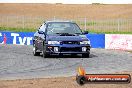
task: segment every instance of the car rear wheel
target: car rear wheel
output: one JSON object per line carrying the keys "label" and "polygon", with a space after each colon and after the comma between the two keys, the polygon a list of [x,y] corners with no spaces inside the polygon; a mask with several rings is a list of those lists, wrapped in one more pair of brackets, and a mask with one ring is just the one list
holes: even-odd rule
{"label": "car rear wheel", "polygon": [[37,49],[35,44],[33,44],[33,55],[35,56],[39,56],[40,54],[40,52],[37,52]]}

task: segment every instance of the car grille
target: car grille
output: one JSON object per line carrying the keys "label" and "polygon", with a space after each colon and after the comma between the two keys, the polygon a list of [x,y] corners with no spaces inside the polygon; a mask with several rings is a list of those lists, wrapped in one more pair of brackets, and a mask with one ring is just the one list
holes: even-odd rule
{"label": "car grille", "polygon": [[62,44],[79,44],[79,42],[77,41],[63,41]]}
{"label": "car grille", "polygon": [[72,47],[68,48],[70,47],[61,47],[60,51],[63,52],[80,52],[81,51],[80,47],[76,47],[70,48]]}

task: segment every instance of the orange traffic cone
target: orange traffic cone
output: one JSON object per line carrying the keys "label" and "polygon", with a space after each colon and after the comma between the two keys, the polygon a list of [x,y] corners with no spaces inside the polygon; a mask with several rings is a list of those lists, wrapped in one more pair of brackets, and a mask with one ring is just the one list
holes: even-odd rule
{"label": "orange traffic cone", "polygon": [[79,75],[85,76],[84,75],[86,74],[85,70],[81,67],[78,68]]}

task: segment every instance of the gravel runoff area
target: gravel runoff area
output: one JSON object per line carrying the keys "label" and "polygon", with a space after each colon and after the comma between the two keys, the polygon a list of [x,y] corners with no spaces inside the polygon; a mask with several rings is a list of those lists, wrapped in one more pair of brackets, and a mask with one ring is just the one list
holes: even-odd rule
{"label": "gravel runoff area", "polygon": [[86,84],[83,86],[78,85],[75,80],[75,76],[77,72],[77,67],[81,65],[82,66],[83,66],[87,73],[127,73],[132,75],[132,53],[128,52],[113,50],[95,49],[91,49],[91,51],[90,58],[81,58],[81,56],[74,57],[68,56],[67,55],[63,58],[61,58],[57,56],[52,56],[48,58],[44,58],[41,56],[33,56],[32,53],[32,46],[11,45],[10,45],[0,45],[0,88],[132,88],[132,83],[126,84]]}
{"label": "gravel runoff area", "polygon": [[33,56],[32,51],[32,46],[20,45],[0,45],[0,80],[22,79],[39,78],[45,78],[58,77],[62,77],[75,76],[77,73],[77,69],[79,66],[83,66],[87,73],[110,73],[121,72],[132,71],[132,53],[116,50],[95,49],[91,49],[91,51],[90,58],[81,58],[81,56],[72,57],[67,55],[64,56],[64,58],[61,58],[57,56],[52,56],[48,58],[44,58],[41,56]]}

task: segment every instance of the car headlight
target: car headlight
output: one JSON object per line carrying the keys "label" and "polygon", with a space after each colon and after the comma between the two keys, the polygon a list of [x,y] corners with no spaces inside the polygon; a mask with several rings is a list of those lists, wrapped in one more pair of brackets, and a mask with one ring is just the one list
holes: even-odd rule
{"label": "car headlight", "polygon": [[81,44],[90,44],[90,41],[83,41],[81,42],[79,43]]}
{"label": "car headlight", "polygon": [[58,41],[48,41],[48,44],[60,44],[60,42]]}

